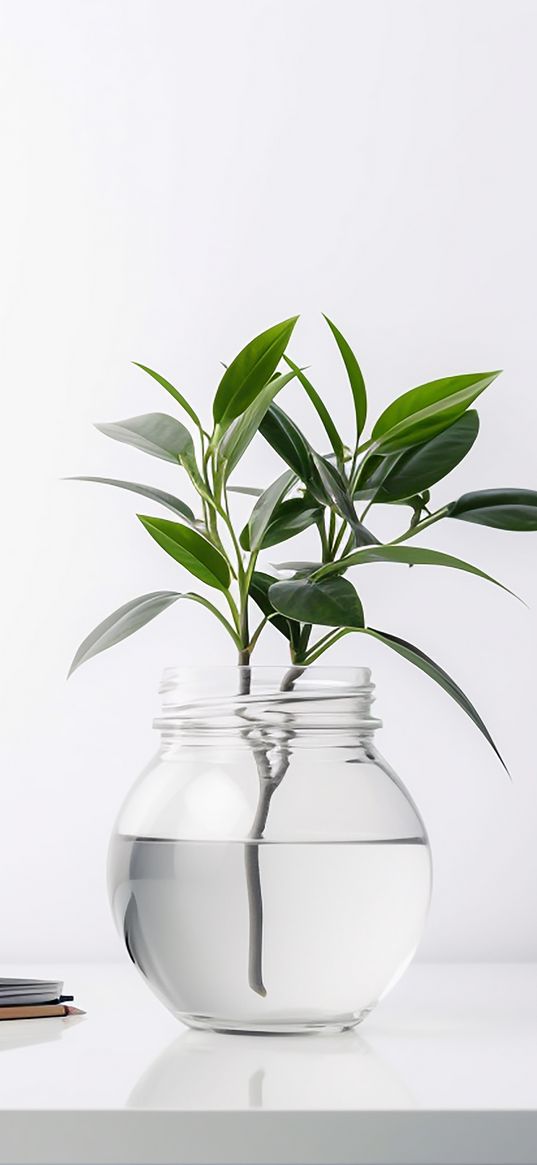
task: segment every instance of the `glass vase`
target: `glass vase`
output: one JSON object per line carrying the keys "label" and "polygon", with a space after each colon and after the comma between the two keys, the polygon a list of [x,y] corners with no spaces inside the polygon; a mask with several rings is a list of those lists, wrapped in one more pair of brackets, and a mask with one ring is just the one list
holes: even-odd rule
{"label": "glass vase", "polygon": [[116,824],[109,855],[109,889],[114,916],[130,957],[154,992],[179,1019],[192,1027],[231,1032],[295,1032],[348,1029],[361,1021],[402,974],[416,950],[428,908],[431,883],[430,852],[425,827],[407,790],[375,748],[374,733],[381,723],[371,715],[373,686],[368,668],[281,667],[166,669],[161,686],[162,714],[154,724],[160,731],[160,748],[127,797]]}

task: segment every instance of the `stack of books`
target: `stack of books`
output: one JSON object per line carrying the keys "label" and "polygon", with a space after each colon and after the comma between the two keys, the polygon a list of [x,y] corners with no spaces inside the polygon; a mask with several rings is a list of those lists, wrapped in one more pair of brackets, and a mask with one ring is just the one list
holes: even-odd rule
{"label": "stack of books", "polygon": [[0,978],[0,1021],[5,1020],[59,1017],[85,1014],[79,1009],[71,1005],[75,996],[63,994],[64,982],[27,979],[16,979]]}

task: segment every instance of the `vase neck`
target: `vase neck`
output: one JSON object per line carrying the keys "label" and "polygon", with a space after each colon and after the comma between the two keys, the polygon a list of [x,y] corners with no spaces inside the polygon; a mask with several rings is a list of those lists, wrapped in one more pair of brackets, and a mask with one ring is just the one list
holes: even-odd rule
{"label": "vase neck", "polygon": [[279,668],[254,666],[230,668],[166,669],[161,685],[162,713],[154,723],[168,739],[177,733],[200,734],[219,732],[249,734],[254,730],[294,735],[298,733],[331,733],[335,731],[370,733],[382,723],[371,715],[374,688],[368,668],[285,667]]}

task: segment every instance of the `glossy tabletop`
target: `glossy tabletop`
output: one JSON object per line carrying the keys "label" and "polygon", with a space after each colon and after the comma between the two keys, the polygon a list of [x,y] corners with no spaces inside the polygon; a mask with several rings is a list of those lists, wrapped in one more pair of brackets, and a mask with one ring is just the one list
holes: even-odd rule
{"label": "glossy tabletop", "polygon": [[242,1036],[189,1031],[160,1005],[128,962],[104,966],[21,966],[0,968],[1,975],[58,976],[88,1014],[81,1017],[0,1023],[0,1165],[142,1165],[248,1163],[255,1165],[337,1165],[347,1163],[378,1165],[537,1165],[537,967],[533,965],[415,965],[361,1027],[342,1035]]}

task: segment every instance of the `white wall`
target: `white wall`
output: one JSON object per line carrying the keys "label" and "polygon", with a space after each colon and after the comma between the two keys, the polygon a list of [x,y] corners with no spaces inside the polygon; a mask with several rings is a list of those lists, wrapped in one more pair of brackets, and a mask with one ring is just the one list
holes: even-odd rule
{"label": "white wall", "polygon": [[[347,389],[319,312],[327,311],[347,333],[360,355],[376,412],[394,394],[424,380],[456,371],[504,367],[503,377],[481,401],[481,437],[471,457],[435,495],[439,504],[467,488],[536,484],[535,274],[537,263],[535,140],[537,4],[527,1],[232,0],[190,3],[173,0],[2,0],[0,45],[2,341],[2,558],[0,935],[4,960],[123,957],[108,914],[104,883],[106,841],[119,803],[154,744],[151,722],[162,665],[194,656],[230,660],[228,644],[198,609],[173,609],[138,636],[64,681],[73,650],[92,625],[131,595],[182,583],[172,562],[152,545],[134,518],[136,499],[59,479],[75,472],[130,477],[178,490],[172,468],[105,440],[90,423],[168,407],[169,401],[128,361],[140,359],[166,372],[206,411],[224,361],[258,330],[297,311],[303,314],[292,349],[328,395],[338,423],[351,423]],[[332,662],[372,663],[378,687],[378,710],[386,722],[379,744],[415,795],[429,826],[436,862],[435,898],[421,957],[449,959],[537,959],[537,783],[534,760],[537,536],[502,533],[454,522],[423,541],[470,558],[527,598],[533,610],[471,578],[435,571],[369,567],[362,586],[369,620],[418,642],[449,669],[480,706],[512,768],[512,785],[472,726],[439,690],[375,644],[347,640],[333,653]],[[242,474],[261,483],[275,463],[261,439]],[[299,392],[289,391],[286,404],[317,440],[319,432]],[[269,636],[261,659],[277,663],[280,644]]]}

